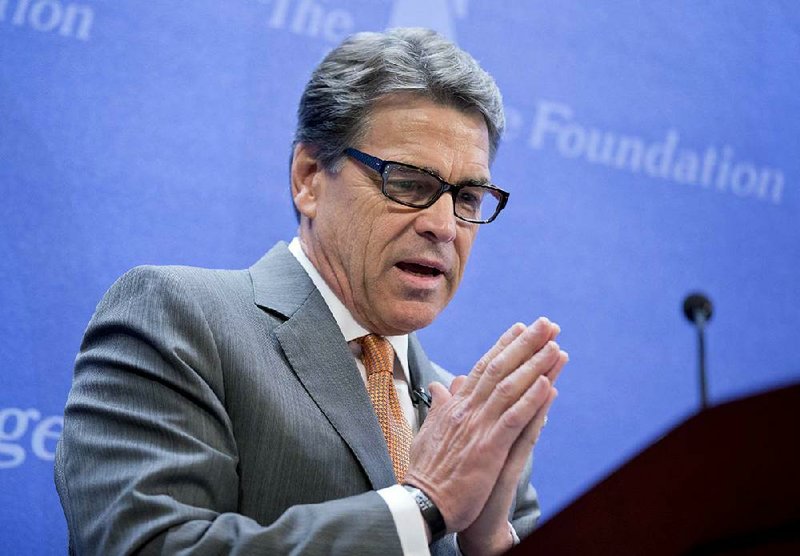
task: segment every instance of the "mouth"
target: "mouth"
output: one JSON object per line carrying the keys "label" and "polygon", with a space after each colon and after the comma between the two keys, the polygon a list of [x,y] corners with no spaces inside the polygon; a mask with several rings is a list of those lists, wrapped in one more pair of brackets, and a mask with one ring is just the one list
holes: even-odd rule
{"label": "mouth", "polygon": [[411,290],[408,291],[414,291],[418,294],[425,291],[427,295],[442,288],[444,285],[450,270],[445,263],[433,258],[427,259],[417,258],[398,261],[394,267],[399,271],[402,282]]}
{"label": "mouth", "polygon": [[443,268],[436,263],[429,263],[405,261],[402,261],[396,264],[397,268],[406,273],[421,277],[437,277],[444,274]]}

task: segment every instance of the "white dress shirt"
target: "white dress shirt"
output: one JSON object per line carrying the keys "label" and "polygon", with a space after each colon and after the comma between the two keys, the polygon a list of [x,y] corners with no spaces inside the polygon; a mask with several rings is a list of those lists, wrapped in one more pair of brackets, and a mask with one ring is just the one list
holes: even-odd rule
{"label": "white dress shirt", "polygon": [[[395,485],[376,491],[386,503],[393,518],[404,554],[411,555],[429,556],[425,526],[421,513],[412,495],[399,485]],[[354,356],[357,367],[365,384],[367,379],[365,367],[361,359],[361,348],[356,339],[371,333],[358,323],[350,312],[334,293],[305,254],[298,238],[296,236],[289,245],[289,249],[307,273],[325,301],[340,329]],[[395,351],[394,384],[402,410],[415,434],[419,427],[418,417],[409,393],[410,376],[408,366],[408,335],[386,336]]]}

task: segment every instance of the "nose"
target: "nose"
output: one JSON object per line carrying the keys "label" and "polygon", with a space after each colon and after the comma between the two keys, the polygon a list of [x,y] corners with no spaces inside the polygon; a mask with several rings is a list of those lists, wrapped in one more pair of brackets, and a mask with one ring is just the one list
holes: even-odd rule
{"label": "nose", "polygon": [[451,194],[447,193],[439,198],[433,205],[425,209],[421,209],[415,220],[415,229],[417,233],[434,242],[440,242],[445,243],[455,241],[457,226],[454,211],[453,198]]}

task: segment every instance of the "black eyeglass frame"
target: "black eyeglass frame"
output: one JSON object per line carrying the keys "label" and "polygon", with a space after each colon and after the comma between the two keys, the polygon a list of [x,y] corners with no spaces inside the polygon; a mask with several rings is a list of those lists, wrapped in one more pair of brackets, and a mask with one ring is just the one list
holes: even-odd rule
{"label": "black eyeglass frame", "polygon": [[[433,172],[410,164],[388,160],[383,160],[351,147],[344,150],[345,154],[378,173],[382,179],[381,191],[383,195],[393,201],[405,206],[422,209],[432,206],[445,192],[451,192],[454,199],[453,207],[454,215],[461,220],[472,223],[483,224],[493,222],[506,205],[511,194],[491,184],[465,184],[461,185],[449,183]],[[425,173],[436,179],[440,184],[439,192],[433,196],[431,200],[424,204],[414,204],[399,200],[387,194],[386,190],[387,184],[387,176],[386,169],[390,165],[401,166]],[[457,214],[455,201],[457,193],[464,187],[479,187],[499,193],[498,204],[491,218],[480,220],[468,219]]]}

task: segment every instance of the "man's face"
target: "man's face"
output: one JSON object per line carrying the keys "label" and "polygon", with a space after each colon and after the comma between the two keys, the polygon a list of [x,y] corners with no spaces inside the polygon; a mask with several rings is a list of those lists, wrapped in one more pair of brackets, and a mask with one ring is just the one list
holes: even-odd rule
{"label": "man's face", "polygon": [[[405,207],[383,196],[380,189],[381,179],[378,173],[347,157],[340,172],[334,175],[319,169],[307,175],[305,182],[312,192],[298,206],[307,219],[300,233],[307,253],[328,284],[360,323],[372,332],[387,335],[407,333],[429,325],[452,298],[460,282],[478,226],[454,217],[452,196],[446,192],[427,210]],[[482,116],[461,111],[408,95],[393,95],[380,102],[371,115],[369,128],[363,142],[352,146],[381,159],[407,163],[431,170],[450,183],[489,179],[489,142],[487,129]]]}

